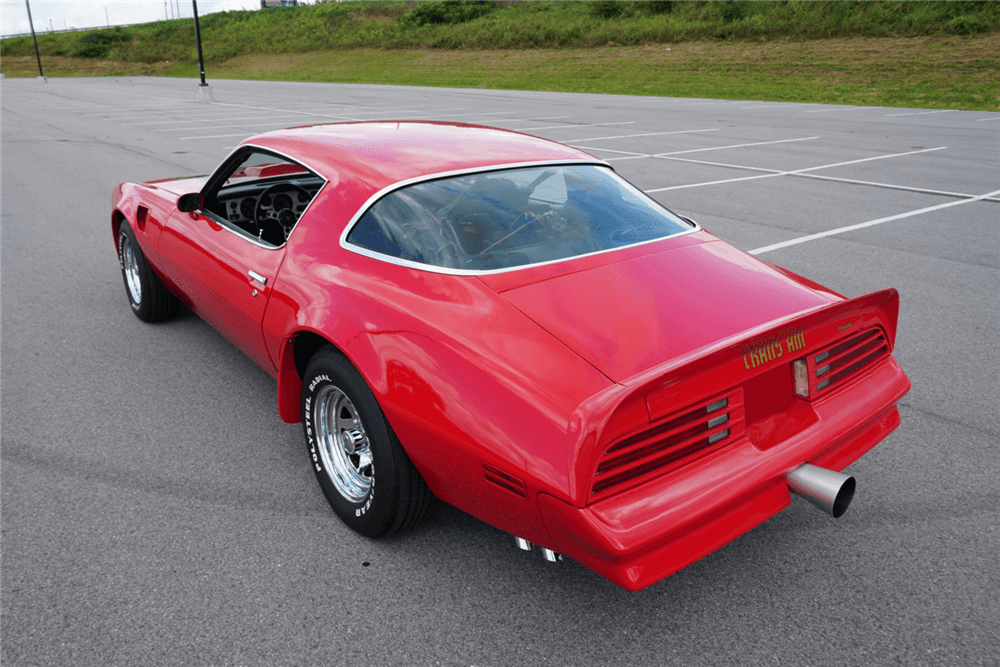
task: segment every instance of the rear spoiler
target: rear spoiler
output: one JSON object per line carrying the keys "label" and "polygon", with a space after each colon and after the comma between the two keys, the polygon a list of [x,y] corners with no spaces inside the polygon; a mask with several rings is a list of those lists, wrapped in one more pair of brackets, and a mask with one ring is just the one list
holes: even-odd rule
{"label": "rear spoiler", "polygon": [[641,372],[587,399],[574,411],[569,423],[567,452],[570,474],[570,501],[582,507],[589,493],[591,474],[606,445],[624,434],[635,431],[675,410],[719,394],[776,365],[778,359],[789,361],[819,350],[839,339],[877,327],[887,343],[889,354],[894,349],[899,303],[896,289],[887,289],[852,299],[840,301],[790,315],[721,340]]}

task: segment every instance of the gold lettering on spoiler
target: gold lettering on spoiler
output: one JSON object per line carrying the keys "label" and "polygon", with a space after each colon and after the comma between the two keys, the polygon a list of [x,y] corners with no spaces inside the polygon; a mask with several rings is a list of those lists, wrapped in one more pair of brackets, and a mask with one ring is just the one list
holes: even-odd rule
{"label": "gold lettering on spoiler", "polygon": [[746,370],[751,370],[780,358],[787,353],[792,353],[805,348],[804,330],[798,330],[790,333],[782,339],[773,339],[763,344],[754,346],[747,352],[742,355]]}

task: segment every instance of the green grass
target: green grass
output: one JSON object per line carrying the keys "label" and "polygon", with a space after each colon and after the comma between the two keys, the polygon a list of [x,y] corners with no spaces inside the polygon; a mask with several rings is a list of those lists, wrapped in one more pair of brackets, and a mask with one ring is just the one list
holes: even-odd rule
{"label": "green grass", "polygon": [[[789,2],[635,2],[602,0],[595,2],[333,2],[297,7],[215,13],[202,17],[201,24],[206,62],[215,64],[240,55],[293,53],[362,48],[391,49],[482,49],[587,48],[598,46],[663,44],[710,40],[771,41],[780,39],[809,40],[851,37],[907,37],[937,35],[973,35],[1000,31],[1000,2],[811,2],[796,0]],[[197,57],[191,20],[173,20],[122,28],[38,36],[42,55],[87,56],[130,62],[194,61]],[[1,40],[0,55],[28,55],[33,51],[30,36]]]}
{"label": "green grass", "polygon": [[[661,45],[586,49],[469,51],[455,50],[358,50],[241,57],[215,67],[216,78],[311,81],[457,87],[829,103],[930,108],[1000,110],[1000,34],[972,39],[960,38],[853,39],[762,44],[693,42],[665,47]],[[169,75],[197,77],[195,65],[176,65]]]}
{"label": "green grass", "polygon": [[[208,77],[356,82],[712,97],[998,110],[1000,83],[1000,2],[805,2],[633,2],[602,0],[594,2],[335,2],[292,8],[210,14],[200,20]],[[197,75],[194,31],[190,18],[108,30],[38,36],[43,60],[48,75]],[[3,72],[8,76],[35,76],[31,39],[22,37],[0,41]]]}

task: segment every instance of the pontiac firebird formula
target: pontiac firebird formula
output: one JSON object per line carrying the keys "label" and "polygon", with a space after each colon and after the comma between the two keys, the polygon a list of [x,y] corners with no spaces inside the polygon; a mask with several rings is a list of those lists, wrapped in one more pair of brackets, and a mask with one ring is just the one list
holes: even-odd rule
{"label": "pontiac firebird formula", "polygon": [[370,537],[382,537],[417,523],[435,496],[515,536],[521,548],[539,547],[550,561],[564,554],[626,589],[639,590],[679,570],[771,517],[789,504],[792,489],[837,517],[850,501],[855,481],[839,473],[899,425],[897,403],[910,384],[892,355],[899,299],[892,289],[850,300],[801,276],[745,254],[649,198],[595,157],[556,143],[496,128],[429,122],[371,122],[312,126],[271,132],[247,139],[210,176],[123,184],[114,189],[111,221],[129,302],[140,320],[164,320],[184,303],[278,380],[278,412],[286,423],[303,422],[310,464],[331,507],[350,528]]}

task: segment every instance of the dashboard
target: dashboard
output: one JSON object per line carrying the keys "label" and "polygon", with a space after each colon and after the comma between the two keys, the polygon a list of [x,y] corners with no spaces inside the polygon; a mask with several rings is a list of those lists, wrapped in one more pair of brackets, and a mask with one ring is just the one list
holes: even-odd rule
{"label": "dashboard", "polygon": [[259,239],[275,245],[283,244],[297,221],[321,187],[324,181],[320,177],[310,176],[302,178],[274,180],[221,188],[216,197],[216,204],[207,208],[241,230]]}

